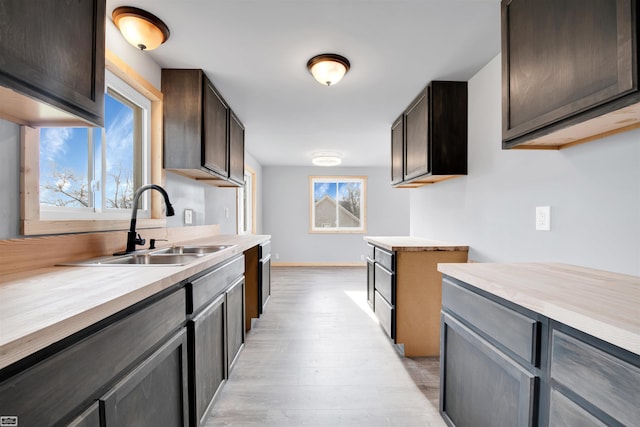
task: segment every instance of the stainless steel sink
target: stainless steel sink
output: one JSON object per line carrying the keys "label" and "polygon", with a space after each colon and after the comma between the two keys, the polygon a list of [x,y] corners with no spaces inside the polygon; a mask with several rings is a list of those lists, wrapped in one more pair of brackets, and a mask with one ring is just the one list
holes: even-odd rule
{"label": "stainless steel sink", "polygon": [[206,255],[214,253],[234,247],[235,245],[182,245],[164,248],[142,253],[133,253],[109,257],[105,257],[76,262],[60,264],[67,266],[122,266],[126,265],[139,266],[180,266],[188,264]]}
{"label": "stainless steel sink", "polygon": [[153,252],[155,254],[209,254],[218,252],[227,249],[234,247],[236,245],[201,245],[203,246],[195,245],[181,245],[158,250]]}

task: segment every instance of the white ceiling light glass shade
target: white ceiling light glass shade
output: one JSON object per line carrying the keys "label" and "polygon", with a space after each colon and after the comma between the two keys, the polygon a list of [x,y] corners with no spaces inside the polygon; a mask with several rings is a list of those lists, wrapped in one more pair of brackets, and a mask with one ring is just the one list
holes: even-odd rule
{"label": "white ceiling light glass shade", "polygon": [[315,153],[313,156],[312,163],[317,166],[336,166],[341,164],[341,159],[338,154],[329,152],[323,152],[319,153]]}
{"label": "white ceiling light glass shade", "polygon": [[169,38],[170,32],[165,23],[152,14],[143,10],[133,7],[124,6],[114,9],[112,15],[113,21],[128,42],[140,50],[152,50],[158,47]]}
{"label": "white ceiling light glass shade", "polygon": [[310,59],[307,64],[307,68],[316,80],[323,85],[331,86],[339,82],[350,69],[350,62],[345,57],[335,54],[321,54]]}

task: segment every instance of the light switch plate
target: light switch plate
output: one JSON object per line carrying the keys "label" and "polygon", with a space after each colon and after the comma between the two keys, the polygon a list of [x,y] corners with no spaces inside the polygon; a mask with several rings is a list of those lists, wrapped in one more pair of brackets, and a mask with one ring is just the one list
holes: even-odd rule
{"label": "light switch plate", "polygon": [[193,224],[193,210],[191,209],[185,209],[184,214],[184,222],[186,225],[190,225]]}
{"label": "light switch plate", "polygon": [[536,231],[550,231],[551,227],[550,206],[544,206],[542,207],[536,207]]}

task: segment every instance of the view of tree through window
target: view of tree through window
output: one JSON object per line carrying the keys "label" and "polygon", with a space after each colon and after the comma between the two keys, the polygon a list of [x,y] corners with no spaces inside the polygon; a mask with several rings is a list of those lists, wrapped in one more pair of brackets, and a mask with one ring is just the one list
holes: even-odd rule
{"label": "view of tree through window", "polygon": [[142,108],[110,87],[105,95],[105,128],[40,128],[40,203],[42,207],[55,208],[79,208],[98,212],[115,209],[131,209],[134,190],[144,182],[142,157],[143,149]]}
{"label": "view of tree through window", "polygon": [[364,232],[365,228],[365,202],[366,179],[358,177],[311,177],[312,202],[311,207],[311,232],[338,232],[342,231],[355,232]]}

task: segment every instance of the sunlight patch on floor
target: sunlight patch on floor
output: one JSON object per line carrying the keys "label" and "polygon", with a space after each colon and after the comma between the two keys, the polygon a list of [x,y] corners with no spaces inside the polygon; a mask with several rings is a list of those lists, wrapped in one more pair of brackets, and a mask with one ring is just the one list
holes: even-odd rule
{"label": "sunlight patch on floor", "polygon": [[371,318],[377,323],[379,323],[377,318],[374,313],[371,309],[367,302],[367,290],[363,291],[344,291],[347,296],[363,311]]}

